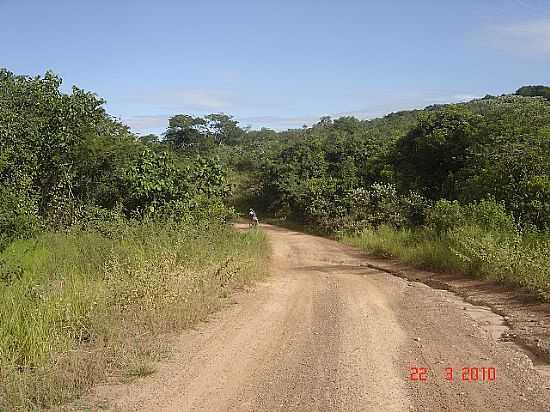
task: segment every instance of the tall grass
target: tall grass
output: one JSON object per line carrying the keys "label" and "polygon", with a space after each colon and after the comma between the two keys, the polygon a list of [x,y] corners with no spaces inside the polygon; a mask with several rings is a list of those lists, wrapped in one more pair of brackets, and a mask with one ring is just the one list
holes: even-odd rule
{"label": "tall grass", "polygon": [[110,376],[130,377],[151,372],[150,362],[166,355],[166,350],[154,337],[162,333],[183,328],[205,317],[220,305],[233,289],[261,275],[264,270],[263,262],[268,254],[267,242],[262,232],[255,230],[240,234],[229,227],[204,221],[184,224],[160,223],[125,224],[111,237],[94,232],[46,233],[32,240],[16,241],[0,254],[0,410],[36,410],[73,399],[94,384]]}
{"label": "tall grass", "polygon": [[443,233],[438,232],[425,227],[413,229],[397,229],[385,226],[375,229],[368,229],[358,234],[344,234],[339,237],[344,243],[361,248],[376,256],[392,257],[421,268],[439,271],[447,271],[480,277],[524,287],[544,300],[550,301],[550,235],[545,233],[521,233],[517,231],[502,231],[488,230],[476,225],[464,224]]}

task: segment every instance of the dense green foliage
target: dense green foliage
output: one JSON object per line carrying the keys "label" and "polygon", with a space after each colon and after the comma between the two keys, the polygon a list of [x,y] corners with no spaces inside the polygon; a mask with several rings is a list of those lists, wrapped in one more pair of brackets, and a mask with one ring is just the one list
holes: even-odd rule
{"label": "dense green foliage", "polygon": [[[31,236],[42,228],[57,229],[71,226],[93,215],[109,216],[108,211],[116,211],[127,217],[145,216],[158,211],[173,214],[206,207],[224,199],[229,193],[225,170],[214,157],[200,158],[195,154],[173,151],[170,144],[161,144],[153,135],[139,139],[129,132],[128,128],[110,117],[103,108],[103,101],[93,94],[73,87],[71,95],[60,92],[61,79],[50,72],[42,77],[17,76],[3,69],[0,73],[0,192],[5,200],[0,206],[0,248],[16,238]],[[226,130],[233,132],[234,124],[226,116],[211,115],[204,124],[215,143]],[[171,136],[172,128],[168,128],[167,137]]]}
{"label": "dense green foliage", "polygon": [[190,140],[186,129],[181,137],[178,121],[172,121],[164,140],[151,135],[139,138],[105,112],[102,100],[93,94],[74,87],[69,95],[60,91],[61,79],[52,73],[37,77],[19,76],[0,70],[0,282],[0,410],[37,410],[69,400],[112,373],[132,377],[150,372],[149,362],[162,354],[156,338],[158,334],[186,326],[204,317],[221,303],[232,289],[260,275],[267,252],[266,241],[261,232],[237,233],[224,223],[234,212],[225,202],[231,194],[228,170],[213,149],[231,143],[243,132],[228,116],[217,114],[206,116],[200,124],[201,138],[197,141]]}
{"label": "dense green foliage", "polygon": [[550,100],[550,87],[542,86],[543,85],[539,85],[535,86],[524,86],[518,89],[516,92],[517,95],[524,96],[532,97],[539,96],[546,98],[548,100]]}
{"label": "dense green foliage", "polygon": [[[549,174],[550,170],[550,103],[539,97],[504,96],[477,100],[464,104],[429,107],[423,111],[398,113],[370,121],[360,121],[349,117],[332,121],[325,120],[308,129],[296,131],[294,139],[273,151],[260,162],[259,199],[265,210],[328,229],[348,228],[366,220],[371,225],[390,223],[397,227],[422,224],[424,215],[432,203],[440,199],[456,200],[465,204],[486,199],[502,202],[519,225],[533,225],[542,230],[550,226]],[[394,212],[380,219],[380,204]]]}
{"label": "dense green foliage", "polygon": [[169,119],[169,126],[165,135],[166,141],[174,147],[188,151],[204,152],[223,144],[235,144],[239,142],[244,132],[232,117],[224,114],[211,114],[203,117],[195,117],[188,115],[176,115]]}
{"label": "dense green foliage", "polygon": [[547,262],[550,222],[550,104],[546,98],[547,87],[521,88],[516,95],[484,98],[461,104],[432,106],[420,111],[394,113],[380,119],[362,121],[348,117],[332,120],[326,117],[311,127],[276,134],[267,130],[256,132],[254,146],[244,140],[233,166],[248,171],[246,183],[251,190],[247,200],[262,208],[264,212],[305,224],[320,232],[339,235],[351,243],[361,245],[376,253],[393,255],[424,266],[481,275],[522,285],[545,299],[550,299],[550,266]]}

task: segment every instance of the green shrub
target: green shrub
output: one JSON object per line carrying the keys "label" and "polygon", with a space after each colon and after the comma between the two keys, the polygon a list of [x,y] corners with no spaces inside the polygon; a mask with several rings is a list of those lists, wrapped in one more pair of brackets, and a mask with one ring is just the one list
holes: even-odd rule
{"label": "green shrub", "polygon": [[431,201],[417,192],[411,191],[405,196],[401,196],[401,207],[406,218],[408,226],[415,227],[424,225],[431,207]]}
{"label": "green shrub", "polygon": [[451,201],[442,199],[436,202],[433,207],[428,213],[426,221],[426,225],[437,234],[440,235],[462,224],[465,218],[463,210],[458,201]]}
{"label": "green shrub", "polygon": [[403,204],[403,198],[399,195],[395,186],[390,184],[375,183],[371,187],[354,189],[348,192],[343,201],[347,210],[347,222],[344,229],[359,232],[366,228],[371,227],[375,228],[384,225],[399,227],[406,225],[408,217],[412,213],[415,206]]}
{"label": "green shrub", "polygon": [[37,200],[28,191],[21,191],[13,187],[0,185],[0,250],[7,246],[10,242],[16,239],[22,239],[30,237],[38,231],[41,227],[41,221],[38,212]]}
{"label": "green shrub", "polygon": [[533,224],[541,228],[550,229],[550,178],[546,175],[538,175],[522,182],[521,189],[523,195],[521,201],[518,202],[518,209],[522,212],[520,216],[522,222]]}
{"label": "green shrub", "polygon": [[108,209],[92,205],[80,206],[76,213],[76,223],[71,228],[72,231],[96,232],[105,237],[112,239],[121,237],[127,230],[131,223],[123,214],[121,204],[113,209]]}
{"label": "green shrub", "polygon": [[505,234],[515,233],[516,229],[516,225],[513,216],[507,211],[503,202],[497,202],[493,199],[470,203],[466,206],[464,212],[466,221],[471,225],[475,225],[484,230]]}

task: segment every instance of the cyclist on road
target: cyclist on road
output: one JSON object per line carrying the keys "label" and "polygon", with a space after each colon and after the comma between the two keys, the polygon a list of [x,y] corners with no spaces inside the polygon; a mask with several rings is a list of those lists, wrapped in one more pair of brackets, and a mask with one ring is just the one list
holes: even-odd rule
{"label": "cyclist on road", "polygon": [[257,226],[259,222],[255,212],[251,207],[248,214],[250,221],[249,225],[250,227],[254,226]]}

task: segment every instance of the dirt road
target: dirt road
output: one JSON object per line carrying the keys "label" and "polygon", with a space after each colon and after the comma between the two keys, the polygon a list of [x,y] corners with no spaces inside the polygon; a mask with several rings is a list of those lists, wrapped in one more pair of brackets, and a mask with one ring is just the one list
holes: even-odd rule
{"label": "dirt road", "polygon": [[[238,295],[236,304],[212,317],[210,322],[185,333],[178,339],[176,356],[158,368],[157,373],[128,385],[106,386],[98,390],[99,397],[108,399],[111,410],[130,411],[457,411],[550,411],[550,380],[534,370],[528,357],[509,343],[496,341],[489,330],[481,326],[492,314],[483,317],[447,292],[432,289],[420,283],[413,283],[366,267],[364,254],[333,241],[265,225],[273,244],[272,277],[254,288],[254,292]],[[453,381],[448,380],[446,368],[453,368]]]}

